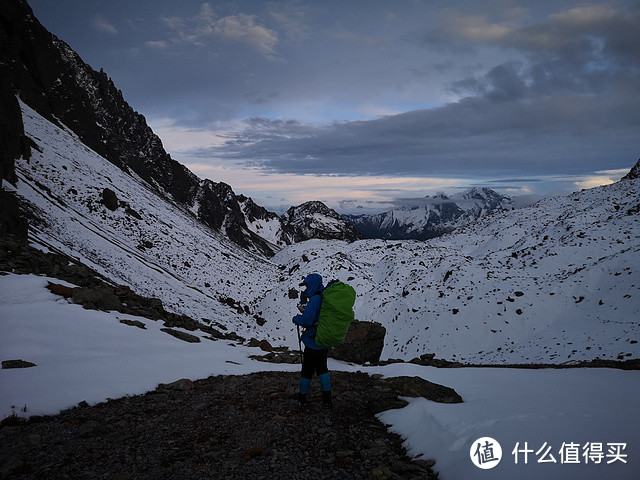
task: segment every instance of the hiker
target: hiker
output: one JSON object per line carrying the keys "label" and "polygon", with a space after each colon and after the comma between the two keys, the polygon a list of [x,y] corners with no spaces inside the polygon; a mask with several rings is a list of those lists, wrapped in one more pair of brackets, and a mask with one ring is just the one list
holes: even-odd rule
{"label": "hiker", "polygon": [[302,365],[298,399],[301,405],[305,405],[314,372],[318,375],[321,386],[324,408],[332,408],[331,387],[327,364],[328,347],[322,347],[316,344],[315,339],[322,301],[323,290],[322,277],[314,272],[306,277],[300,286],[307,286],[301,297],[301,304],[308,300],[302,313],[293,317],[293,323],[304,328],[301,339],[305,346]]}

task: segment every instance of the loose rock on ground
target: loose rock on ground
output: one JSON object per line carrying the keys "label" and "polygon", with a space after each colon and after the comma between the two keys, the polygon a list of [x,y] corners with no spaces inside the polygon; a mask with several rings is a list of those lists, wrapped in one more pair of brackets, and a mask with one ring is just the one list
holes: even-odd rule
{"label": "loose rock on ground", "polygon": [[431,469],[432,462],[423,459],[413,460],[407,456],[399,436],[391,433],[373,416],[378,412],[406,405],[389,386],[379,379],[362,373],[331,372],[335,404],[334,410],[323,410],[316,379],[307,407],[301,408],[294,399],[300,374],[283,372],[265,372],[242,376],[218,376],[192,382],[185,380],[163,386],[147,394],[112,400],[93,406],[84,405],[67,410],[56,416],[34,417],[27,422],[15,422],[0,429],[0,478],[32,479],[101,478],[124,479],[201,479],[212,478],[235,479],[370,479],[432,479],[438,477]]}

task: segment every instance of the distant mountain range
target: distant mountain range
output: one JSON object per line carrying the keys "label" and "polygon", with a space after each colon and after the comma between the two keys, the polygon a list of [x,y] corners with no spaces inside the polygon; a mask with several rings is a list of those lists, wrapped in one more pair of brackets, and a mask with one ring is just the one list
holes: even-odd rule
{"label": "distant mountain range", "polygon": [[425,240],[441,236],[498,210],[513,209],[514,205],[511,198],[502,195],[488,188],[472,188],[466,191],[449,196],[441,194],[414,200],[412,204],[386,212],[370,215],[343,215],[344,219],[349,221],[365,238],[398,239],[410,239]]}

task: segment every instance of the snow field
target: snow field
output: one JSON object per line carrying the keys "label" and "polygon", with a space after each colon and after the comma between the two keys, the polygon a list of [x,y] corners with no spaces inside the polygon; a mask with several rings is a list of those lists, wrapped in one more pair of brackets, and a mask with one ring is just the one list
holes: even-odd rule
{"label": "snow field", "polygon": [[[532,370],[485,368],[439,369],[408,364],[395,364],[382,367],[363,367],[330,360],[330,370],[359,371],[391,377],[404,375],[417,376],[454,388],[465,399],[463,404],[440,404],[423,399],[410,399],[407,407],[381,413],[379,419],[406,439],[405,445],[412,456],[436,459],[435,469],[446,479],[562,479],[637,478],[637,463],[640,459],[640,419],[636,412],[640,399],[640,372],[605,369]],[[231,342],[202,339],[200,343],[187,343],[160,331],[161,323],[134,316],[87,310],[52,294],[45,287],[48,281],[59,281],[37,275],[0,275],[0,350],[2,359],[21,359],[38,364],[32,368],[0,370],[0,416],[5,417],[14,410],[21,416],[55,414],[84,400],[91,404],[126,395],[140,394],[180,378],[196,379],[219,374],[245,374],[264,370],[299,371],[299,365],[268,364],[249,359],[248,355],[261,353],[259,349],[245,347]],[[625,442],[628,464],[561,465],[558,450],[563,443]],[[484,436],[494,438],[502,444],[503,460],[491,471],[478,470],[471,462],[468,451],[475,440]],[[533,453],[527,465],[515,465],[511,453],[516,442],[537,449],[548,441],[558,464],[537,464]],[[147,330],[120,324],[119,319],[143,321]],[[338,409],[341,392],[335,392]],[[312,389],[320,388],[315,380]],[[20,411],[26,405],[27,413]]]}

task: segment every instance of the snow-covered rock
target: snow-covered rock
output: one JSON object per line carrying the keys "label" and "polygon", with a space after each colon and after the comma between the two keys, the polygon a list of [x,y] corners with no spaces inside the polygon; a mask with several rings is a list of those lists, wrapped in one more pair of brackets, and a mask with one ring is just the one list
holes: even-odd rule
{"label": "snow-covered rock", "polygon": [[297,242],[314,238],[323,239],[335,239],[348,241],[352,241],[363,238],[350,223],[342,218],[338,213],[328,207],[323,203],[319,201],[310,201],[297,206],[293,206],[286,211],[282,216],[283,223],[293,232],[293,239]]}

